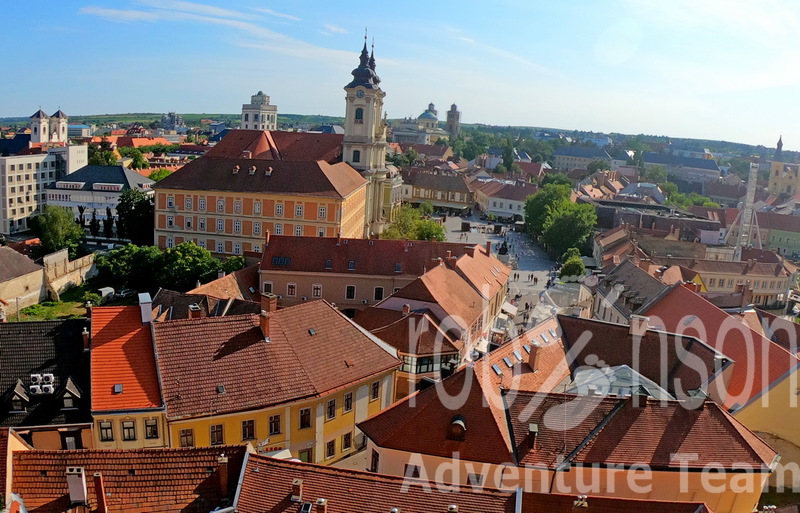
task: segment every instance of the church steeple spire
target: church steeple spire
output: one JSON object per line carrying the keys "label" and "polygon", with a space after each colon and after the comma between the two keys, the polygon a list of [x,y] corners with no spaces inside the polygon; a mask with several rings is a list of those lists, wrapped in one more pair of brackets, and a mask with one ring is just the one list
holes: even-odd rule
{"label": "church steeple spire", "polygon": [[380,83],[380,79],[376,72],[376,64],[374,54],[374,38],[371,47],[371,51],[369,59],[369,68],[373,71],[374,75],[374,80],[376,85]]}
{"label": "church steeple spire", "polygon": [[783,162],[782,157],[782,151],[783,145],[782,140],[782,136],[783,135],[779,136],[779,141],[777,142],[776,149],[773,160],[777,162]]}
{"label": "church steeple spire", "polygon": [[365,31],[364,44],[360,56],[360,62],[358,67],[351,72],[354,78],[345,88],[351,88],[361,86],[370,89],[377,88],[380,80],[375,73],[374,52],[371,58],[367,44],[367,36]]}

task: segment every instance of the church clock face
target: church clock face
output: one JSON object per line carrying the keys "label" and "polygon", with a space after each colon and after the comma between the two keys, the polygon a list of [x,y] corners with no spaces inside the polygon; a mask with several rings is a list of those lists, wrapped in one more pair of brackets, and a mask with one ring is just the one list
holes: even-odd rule
{"label": "church clock face", "polygon": [[359,98],[363,98],[365,94],[363,90],[359,90],[356,92],[356,96]]}

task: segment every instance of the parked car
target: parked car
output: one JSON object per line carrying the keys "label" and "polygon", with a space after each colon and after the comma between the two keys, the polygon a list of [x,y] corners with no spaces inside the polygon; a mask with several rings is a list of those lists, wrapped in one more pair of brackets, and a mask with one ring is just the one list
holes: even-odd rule
{"label": "parked car", "polygon": [[136,290],[130,289],[121,289],[118,294],[117,292],[117,297],[121,298],[125,298],[133,296],[137,294]]}

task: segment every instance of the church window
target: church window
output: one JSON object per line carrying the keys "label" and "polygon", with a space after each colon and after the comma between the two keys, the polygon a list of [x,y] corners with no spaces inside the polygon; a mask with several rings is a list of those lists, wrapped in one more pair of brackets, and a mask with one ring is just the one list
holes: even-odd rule
{"label": "church window", "polygon": [[360,162],[360,150],[353,150],[353,154],[352,161],[356,163],[359,162]]}
{"label": "church window", "polygon": [[363,108],[357,108],[355,111],[355,123],[358,124],[362,124],[363,122]]}

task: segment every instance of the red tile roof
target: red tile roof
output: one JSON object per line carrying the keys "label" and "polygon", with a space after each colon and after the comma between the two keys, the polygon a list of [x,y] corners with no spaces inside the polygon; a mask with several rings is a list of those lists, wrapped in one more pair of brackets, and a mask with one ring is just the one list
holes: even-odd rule
{"label": "red tile roof", "polygon": [[697,337],[735,362],[727,389],[727,396],[723,403],[726,408],[741,407],[765,393],[774,385],[796,370],[800,361],[785,349],[747,327],[686,287],[678,284],[642,313],[650,317],[650,326],[656,326],[671,332]]}
{"label": "red tile roof", "polygon": [[405,314],[401,311],[375,307],[370,307],[356,312],[354,321],[402,353],[418,355],[433,355],[457,353],[463,346],[463,341],[455,340],[442,329],[434,318],[427,312],[412,312]]}
{"label": "red tile roof", "polygon": [[[96,307],[92,309],[91,358],[92,411],[136,410],[161,407],[162,403],[149,325],[142,324],[139,306],[126,306],[124,307]],[[114,394],[114,387],[117,383],[124,387],[122,393]]]}
{"label": "red tile roof", "polygon": [[[12,491],[22,497],[28,510],[43,513],[65,513],[71,510],[65,470],[68,466],[84,468],[89,509],[94,512],[97,505],[97,491],[94,485],[93,475],[98,472],[102,474],[108,511],[129,513],[164,512],[206,513],[222,505],[223,498],[232,496],[235,491],[245,452],[245,446],[219,446],[211,448],[152,449],[118,450],[24,451],[14,452]],[[228,485],[226,493],[220,493],[218,457],[224,453],[228,459]]]}
{"label": "red tile roof", "polygon": [[244,157],[246,152],[250,152],[250,158],[260,160],[316,161],[321,160],[331,164],[341,161],[341,146],[344,136],[340,134],[332,134],[252,130],[230,130],[223,139],[207,152],[205,156],[211,158],[234,159],[240,159]]}
{"label": "red tile roof", "polygon": [[[260,267],[262,271],[276,270],[294,272],[350,273],[361,275],[406,276],[419,276],[438,264],[437,259],[446,258],[449,251],[452,256],[458,257],[472,251],[475,246],[461,243],[426,241],[412,241],[381,239],[361,239],[302,237],[269,235],[265,245]],[[285,260],[273,262],[273,257],[289,257],[289,264],[285,265]],[[349,261],[354,261],[355,267],[353,271],[348,271]],[[331,259],[331,268],[326,270],[326,262]],[[400,264],[400,272],[397,272],[397,264]]]}
{"label": "red tile roof", "polygon": [[[389,346],[369,335],[325,301],[314,301],[269,313],[269,342],[265,342],[257,314],[180,320],[155,324],[156,343],[168,418],[178,418],[255,409],[308,397],[313,397],[397,367],[400,362],[389,353]],[[258,369],[251,379],[242,375],[242,369]],[[216,392],[219,385],[225,386],[225,393]],[[268,381],[255,376],[269,376]]]}
{"label": "red tile roof", "polygon": [[188,292],[187,294],[202,294],[222,299],[238,299],[250,301],[260,302],[258,270],[259,265],[253,265],[226,275],[223,277],[200,286]]}
{"label": "red tile roof", "polygon": [[116,146],[121,147],[128,147],[139,148],[143,146],[158,145],[156,144],[167,145],[174,144],[162,137],[131,137],[123,136],[116,139]]}
{"label": "red tile roof", "polygon": [[449,148],[447,145],[429,144],[400,144],[404,152],[412,148],[418,153],[427,157],[436,158],[443,158]]}
{"label": "red tile roof", "polygon": [[[277,459],[251,454],[246,464],[241,490],[237,500],[238,511],[242,513],[296,513],[305,501],[314,504],[319,497],[327,499],[327,513],[385,513],[395,508],[404,513],[424,512],[429,513],[447,512],[450,504],[457,504],[461,513],[514,513],[515,493],[485,488],[455,487],[414,479],[341,469]],[[290,501],[293,479],[302,479],[302,500],[298,503]]]}
{"label": "red tile roof", "polygon": [[[675,502],[608,497],[590,496],[586,499],[588,510],[592,513],[714,513],[704,502]],[[581,509],[574,506],[576,495],[536,493],[523,493],[521,513],[574,513]]]}
{"label": "red tile roof", "polygon": [[190,162],[174,173],[155,184],[153,188],[281,194],[333,198],[345,198],[366,185],[366,180],[355,170],[346,163],[329,164],[324,161],[269,161],[239,158],[211,158],[207,155]]}

